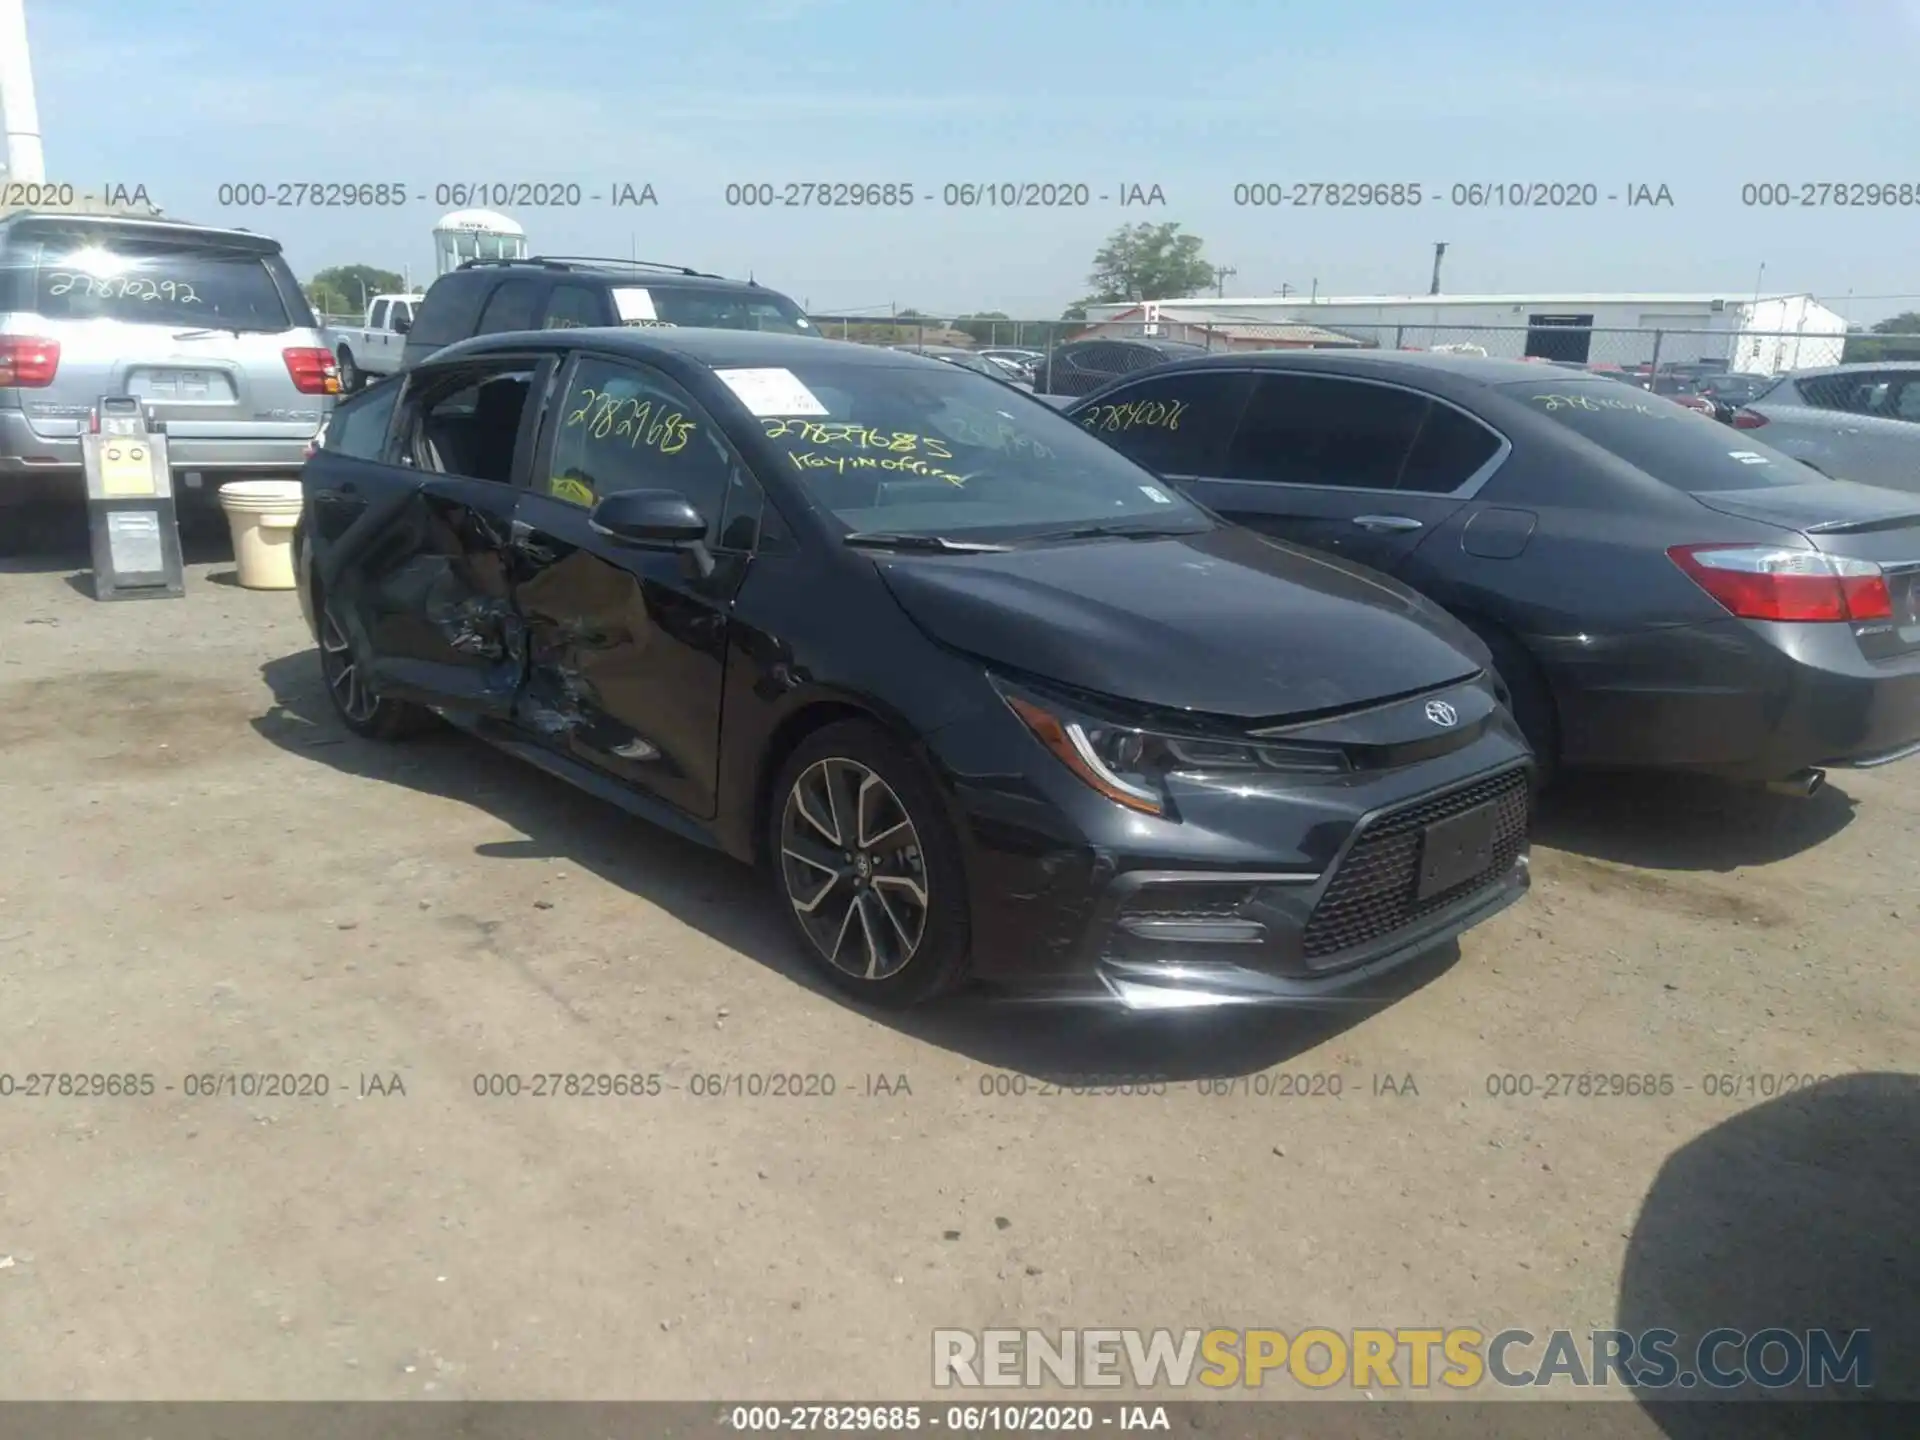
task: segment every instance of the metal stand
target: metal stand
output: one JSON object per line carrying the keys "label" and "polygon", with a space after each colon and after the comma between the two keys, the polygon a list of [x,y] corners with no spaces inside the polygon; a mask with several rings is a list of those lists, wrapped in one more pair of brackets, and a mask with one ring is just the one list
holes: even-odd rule
{"label": "metal stand", "polygon": [[184,574],[166,439],[162,431],[149,429],[141,402],[135,397],[101,396],[91,418],[89,432],[80,437],[86,486],[95,598],[99,600],[183,597]]}

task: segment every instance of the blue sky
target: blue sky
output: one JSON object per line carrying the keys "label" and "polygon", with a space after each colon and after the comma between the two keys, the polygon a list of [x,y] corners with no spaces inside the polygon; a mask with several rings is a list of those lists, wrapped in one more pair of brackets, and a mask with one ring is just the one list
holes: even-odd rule
{"label": "blue sky", "polygon": [[[1764,210],[1741,205],[1744,181],[1920,181],[1920,0],[1704,0],[1572,6],[1495,0],[759,0],[633,1],[341,0],[311,7],[249,0],[26,0],[49,179],[141,184],[172,214],[279,235],[299,273],[354,260],[428,272],[438,182],[652,183],[657,207],[514,210],[539,251],[656,257],[761,278],[819,310],[878,306],[1050,316],[1083,292],[1090,257],[1108,231],[1129,220],[1174,220],[1205,239],[1208,258],[1237,269],[1228,293],[1424,291],[1435,241],[1448,241],[1448,291],[1751,290],[1764,262],[1766,289],[1814,290],[1866,322],[1920,303],[1880,297],[1920,291],[1920,210]],[[1546,211],[1250,209],[1232,203],[1238,181],[1543,181],[1671,187],[1671,208]],[[427,198],[394,211],[233,210],[216,203],[222,181],[401,181]],[[909,181],[923,197],[910,211],[747,211],[725,205],[728,182]],[[1084,181],[1095,195],[1159,184],[1165,207],[1006,211],[946,209],[937,202],[946,183]]]}

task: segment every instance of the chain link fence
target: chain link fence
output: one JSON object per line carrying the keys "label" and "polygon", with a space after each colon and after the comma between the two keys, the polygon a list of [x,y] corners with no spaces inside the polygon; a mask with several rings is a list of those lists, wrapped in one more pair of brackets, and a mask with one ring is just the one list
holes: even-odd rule
{"label": "chain link fence", "polygon": [[1682,393],[1716,376],[1776,377],[1789,371],[1840,364],[1920,361],[1920,334],[1833,333],[1735,328],[1639,328],[1556,325],[1467,325],[1308,323],[1301,321],[1188,316],[1153,320],[1031,320],[1000,317],[814,316],[819,332],[833,339],[918,350],[954,359],[959,351],[995,357],[1044,394],[1085,394],[1099,376],[1110,378],[1170,358],[1190,355],[1308,349],[1434,353],[1551,363],[1621,374],[1661,390]]}

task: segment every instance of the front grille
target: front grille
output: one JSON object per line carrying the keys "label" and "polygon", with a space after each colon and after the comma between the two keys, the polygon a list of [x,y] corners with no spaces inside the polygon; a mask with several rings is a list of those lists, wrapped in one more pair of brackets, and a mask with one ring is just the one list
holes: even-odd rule
{"label": "front grille", "polygon": [[[1530,802],[1526,772],[1514,771],[1385,813],[1367,824],[1338,867],[1303,931],[1303,957],[1309,965],[1343,953],[1388,935],[1504,878],[1525,846]],[[1492,866],[1483,874],[1423,901],[1416,899],[1422,832],[1426,827],[1491,801],[1498,802]]]}

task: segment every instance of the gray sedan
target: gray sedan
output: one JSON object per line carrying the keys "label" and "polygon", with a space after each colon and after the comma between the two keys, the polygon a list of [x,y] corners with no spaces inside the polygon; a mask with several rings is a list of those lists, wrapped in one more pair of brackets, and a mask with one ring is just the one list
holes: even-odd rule
{"label": "gray sedan", "polygon": [[1731,422],[1737,429],[1761,431],[1757,438],[1829,476],[1920,494],[1920,362],[1892,362],[1834,366],[1795,372],[1736,412]]}

